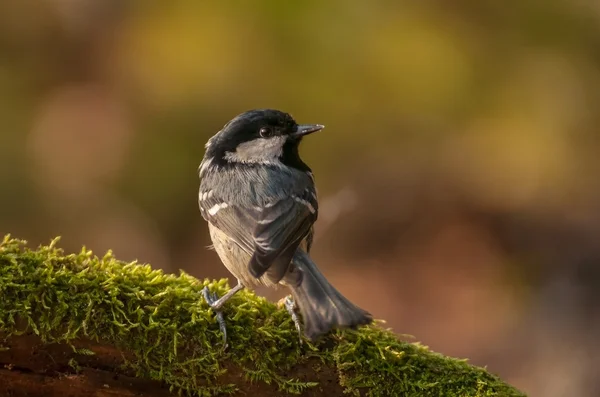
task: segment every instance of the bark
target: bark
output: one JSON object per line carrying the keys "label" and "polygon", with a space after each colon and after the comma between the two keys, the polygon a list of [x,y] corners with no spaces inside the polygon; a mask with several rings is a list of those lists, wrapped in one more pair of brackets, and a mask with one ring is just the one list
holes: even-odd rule
{"label": "bark", "polygon": [[[35,334],[9,337],[2,345],[0,352],[0,396],[22,397],[78,397],[153,396],[160,397],[173,396],[166,385],[158,381],[136,378],[134,374],[124,368],[124,357],[132,357],[131,353],[120,350],[112,346],[87,340],[76,340],[71,343],[78,349],[84,348],[93,351],[95,355],[84,355],[76,353],[72,347],[66,344],[46,344]],[[305,391],[301,396],[342,396],[343,388],[338,384],[336,371],[332,368],[320,366],[318,372],[314,370],[317,359],[295,366],[287,376],[307,381],[319,382],[319,386]],[[282,396],[276,386],[260,382],[252,383],[247,381],[235,366],[226,364],[228,370],[225,376],[220,378],[221,382],[234,384],[248,396]],[[0,332],[0,341],[5,339]]]}
{"label": "bark", "polygon": [[524,395],[494,375],[465,361],[439,355],[418,344],[401,341],[395,334],[374,325],[347,332],[333,332],[313,344],[299,344],[293,323],[285,310],[247,291],[240,292],[228,305],[229,350],[223,351],[222,336],[211,309],[201,301],[203,287],[207,287],[221,296],[227,289],[225,281],[200,281],[188,275],[167,275],[146,265],[117,261],[110,253],[100,258],[85,250],[68,256],[56,246],[56,238],[50,245],[31,250],[24,242],[6,237],[0,244],[0,396],[172,396],[170,389],[192,396],[209,396],[218,392],[249,396],[282,396],[289,392],[302,392],[302,396],[343,396],[344,392],[381,397],[387,396],[520,397]]}

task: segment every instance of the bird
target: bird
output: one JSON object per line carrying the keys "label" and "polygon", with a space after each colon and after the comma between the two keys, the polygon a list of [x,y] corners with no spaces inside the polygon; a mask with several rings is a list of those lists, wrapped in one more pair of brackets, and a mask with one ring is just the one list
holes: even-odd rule
{"label": "bird", "polygon": [[[335,328],[355,328],[373,322],[372,315],[351,302],[329,283],[310,256],[314,232],[314,224],[318,216],[318,202],[314,176],[310,167],[299,156],[299,145],[306,136],[322,130],[325,126],[318,124],[298,124],[290,114],[274,109],[255,109],[241,113],[228,122],[206,142],[204,156],[198,169],[200,181],[198,201],[202,217],[207,221],[213,247],[223,264],[237,280],[237,284],[220,298],[206,287],[202,291],[202,295],[214,312],[223,335],[223,342],[227,347],[227,331],[222,309],[225,303],[240,290],[265,286],[273,288],[285,287],[292,293],[285,300],[284,306],[291,316],[302,344],[302,333],[311,342]],[[297,313],[302,315],[303,333]]]}

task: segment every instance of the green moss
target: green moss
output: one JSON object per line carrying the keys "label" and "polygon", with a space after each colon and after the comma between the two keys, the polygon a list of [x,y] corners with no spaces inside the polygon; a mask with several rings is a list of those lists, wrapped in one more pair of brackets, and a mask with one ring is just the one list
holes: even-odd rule
{"label": "green moss", "polygon": [[227,291],[226,281],[200,281],[184,273],[178,276],[165,274],[146,265],[117,261],[110,252],[100,259],[84,248],[79,254],[66,255],[56,246],[57,239],[35,250],[28,249],[23,242],[6,236],[0,246],[0,331],[12,335],[32,330],[46,342],[69,342],[81,337],[106,342],[133,353],[126,365],[140,377],[164,381],[172,390],[191,395],[210,395],[236,392],[235,385],[223,382],[219,377],[227,371],[224,366],[229,363],[240,368],[248,380],[275,384],[283,391],[298,393],[317,384],[286,377],[294,365],[318,357],[320,365],[335,368],[341,385],[351,394],[362,392],[368,396],[521,396],[524,395],[483,369],[471,366],[464,361],[441,356],[420,345],[399,341],[395,335],[376,326],[364,327],[357,331],[337,331],[315,345],[299,346],[295,329],[286,311],[246,290],[232,298],[225,308],[229,334],[229,350],[222,351],[222,338],[212,312],[201,297],[201,289],[206,285],[221,295]]}

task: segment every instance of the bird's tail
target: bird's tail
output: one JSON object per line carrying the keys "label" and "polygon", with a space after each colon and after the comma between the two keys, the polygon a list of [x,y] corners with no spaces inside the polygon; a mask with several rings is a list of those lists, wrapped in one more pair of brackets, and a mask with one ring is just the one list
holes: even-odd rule
{"label": "bird's tail", "polygon": [[369,313],[353,304],[331,285],[317,267],[304,252],[296,256],[295,260],[303,272],[302,282],[296,286],[290,286],[294,300],[302,315],[304,326],[304,333],[306,337],[312,340],[334,328],[352,328],[372,322],[372,317]]}

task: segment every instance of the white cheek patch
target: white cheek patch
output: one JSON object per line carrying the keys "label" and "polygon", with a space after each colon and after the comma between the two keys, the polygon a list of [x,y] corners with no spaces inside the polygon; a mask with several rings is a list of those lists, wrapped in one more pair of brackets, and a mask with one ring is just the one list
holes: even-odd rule
{"label": "white cheek patch", "polygon": [[208,214],[212,216],[216,215],[220,210],[228,207],[228,204],[224,202],[223,203],[217,204],[212,207],[208,210]]}
{"label": "white cheek patch", "polygon": [[281,157],[286,138],[282,136],[277,136],[269,138],[259,138],[239,144],[233,152],[226,152],[224,158],[228,161],[233,162],[248,163],[263,164],[267,165],[280,164],[279,158]]}

